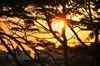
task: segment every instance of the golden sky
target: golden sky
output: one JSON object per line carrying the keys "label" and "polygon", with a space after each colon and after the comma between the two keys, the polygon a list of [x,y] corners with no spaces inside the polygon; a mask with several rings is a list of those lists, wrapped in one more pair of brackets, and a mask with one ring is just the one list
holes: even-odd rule
{"label": "golden sky", "polygon": [[[79,32],[78,33],[79,36],[83,41],[87,38],[88,34],[92,31],[81,31]],[[74,35],[71,30],[66,26],[66,34],[68,40],[70,38]],[[42,34],[34,34],[32,35],[37,37],[44,38],[49,38],[53,35],[49,34],[44,34],[46,35]],[[0,25],[4,30],[6,33],[11,35],[10,31],[7,27],[3,22],[1,22],[1,25]],[[28,40],[32,40],[35,41],[35,38],[33,37],[28,37],[27,36]],[[73,41],[78,42],[78,40],[76,39],[72,39],[67,42],[75,42]],[[17,18],[9,18],[7,19],[11,19],[15,21],[16,21],[20,20]],[[50,41],[56,42],[57,40],[53,38],[54,39],[47,39]],[[6,50],[6,48],[5,47],[0,45],[0,47],[2,50]],[[72,18],[75,20],[80,20],[76,17]],[[25,48],[26,50],[30,50],[29,49],[26,45]],[[59,25],[60,26],[59,31],[61,31],[61,26],[63,26],[59,24],[58,27]],[[76,33],[79,29],[77,28],[75,28]],[[14,44],[15,48],[17,45],[18,44]],[[75,46],[72,44],[70,44],[70,46]],[[59,43],[58,41],[57,45],[61,44]],[[1,19],[1,21],[3,20],[4,22],[4,19]],[[55,23],[56,27],[58,26],[56,24]],[[92,39],[91,41],[93,41]]]}

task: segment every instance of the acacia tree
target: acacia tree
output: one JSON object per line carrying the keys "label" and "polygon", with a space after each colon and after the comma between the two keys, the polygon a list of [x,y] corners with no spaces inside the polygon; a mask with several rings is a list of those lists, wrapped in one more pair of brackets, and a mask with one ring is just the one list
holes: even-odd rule
{"label": "acacia tree", "polygon": [[[33,47],[30,46],[32,46],[30,42],[25,39],[27,37],[23,38],[25,37],[21,37],[18,35],[16,35],[16,33],[7,34],[6,30],[5,32],[1,25],[0,26],[0,41],[1,45],[5,46],[5,47],[14,59],[17,65],[20,66],[21,66],[16,56],[16,52],[14,47],[14,43],[12,42],[14,42],[20,46],[28,57],[32,60],[34,61],[34,59],[29,55],[28,55],[23,46],[21,41],[17,40],[20,38],[23,42],[23,39],[25,43],[26,42],[30,48],[31,47],[32,49],[36,49]],[[25,14],[26,13],[30,13],[24,10],[26,6],[27,7],[29,3],[30,5],[30,1],[22,1],[18,0],[20,1],[16,1],[8,0],[10,1],[4,0],[6,1],[2,0],[0,2],[1,5],[0,6],[1,6],[0,9],[1,12],[0,15],[2,19],[6,17],[16,17],[14,16],[21,18],[25,18],[23,19],[28,18]],[[8,23],[11,23],[15,26],[16,25],[21,27],[22,28],[24,29],[22,30],[28,31],[26,30],[32,31],[30,30],[35,31],[39,29],[34,28],[36,29],[28,29],[28,27],[30,27],[26,25],[25,27],[22,27],[23,26],[18,24],[20,23],[18,23],[10,21],[1,21],[0,24],[2,23],[3,22],[8,28],[12,30],[13,30],[14,28],[15,32],[17,32],[15,31],[20,29],[17,27],[10,28],[8,27],[9,24]],[[44,66],[42,63],[36,60],[35,61],[35,62],[39,62],[42,66]],[[15,35],[17,36],[15,38],[14,34]],[[8,40],[9,43],[7,43]],[[27,20],[26,23],[27,24]],[[7,24],[8,24],[7,26],[6,24]],[[12,50],[13,48],[13,52]],[[29,22],[28,24],[29,25]]]}
{"label": "acacia tree", "polygon": [[[42,26],[43,29],[48,33],[52,33],[55,38],[61,43],[64,49],[63,48],[64,52],[64,56],[65,66],[68,66],[69,64],[68,55],[68,51],[67,40],[68,42],[66,35],[66,28],[65,24],[67,24],[67,25],[71,27],[69,28],[73,28],[73,25],[76,25],[76,21],[73,21],[73,24],[72,21],[73,20],[65,19],[68,17],[65,15],[69,15],[71,13],[75,15],[78,12],[71,6],[75,6],[78,4],[73,2],[74,1],[66,0],[68,1],[64,0],[65,1],[61,0],[58,1],[54,0],[47,1],[43,0],[42,2],[39,2],[39,0],[33,0],[35,1],[30,0],[26,1],[21,0],[17,1],[10,1],[13,3],[5,3],[5,2],[1,0],[2,5],[1,10],[2,11],[1,16],[4,15],[8,16],[6,17],[11,17],[15,16],[20,18],[23,19],[32,19],[41,26]],[[58,21],[63,20],[65,22],[61,32],[63,33],[61,33],[58,31],[53,29],[52,24],[53,23],[57,22],[56,21],[60,22]],[[36,20],[40,20],[40,19],[44,21],[46,21],[46,22],[48,26],[49,27],[46,27]],[[11,28],[13,29],[17,29],[17,30],[20,28]],[[19,26],[23,29],[24,29],[24,28],[17,24]],[[27,7],[29,3],[29,8],[27,8]],[[34,24],[34,22],[31,22],[31,24]],[[26,24],[30,24],[28,23],[30,22],[26,23]],[[26,30],[28,29],[26,26]],[[17,23],[12,23],[15,24]],[[28,27],[30,27],[29,25]],[[30,9],[32,10],[29,10]],[[34,14],[36,15],[33,15]]]}
{"label": "acacia tree", "polygon": [[[38,0],[33,2],[34,4],[33,5],[35,8],[31,11],[34,11],[35,9],[36,13],[35,12],[36,16],[37,17],[33,16],[33,19],[39,24],[48,32],[52,33],[55,38],[63,45],[64,55],[64,62],[65,66],[69,66],[68,53],[67,39],[66,34],[66,25],[65,27],[66,19],[66,15],[69,15],[70,10],[69,12],[71,6],[72,6],[70,2],[72,1],[55,1],[57,0],[45,1],[46,0],[42,1],[42,2],[41,4]],[[59,22],[61,20],[65,21],[64,25],[62,29],[62,33],[61,33],[58,31],[53,29],[52,24],[53,23],[57,21]],[[37,21],[37,20],[41,19],[44,21],[46,21],[46,22],[48,26],[48,27],[43,26],[42,24]],[[69,24],[70,25],[72,26],[73,24],[72,25],[71,20],[68,21],[70,21]],[[73,21],[74,23],[75,25],[75,21]],[[61,8],[61,10],[58,9]],[[61,37],[59,37],[60,35]],[[62,37],[62,39],[60,38]],[[66,6],[67,5],[69,6]]]}
{"label": "acacia tree", "polygon": [[[17,1],[11,1],[13,0],[9,1],[6,1],[6,2],[2,0],[1,1],[1,15],[0,13],[1,17],[2,15],[6,15],[7,17],[11,17],[15,16],[20,18],[23,19],[29,19],[29,18],[34,20],[35,21],[44,28],[47,32],[52,33],[57,40],[63,45],[64,49],[63,48],[64,52],[64,54],[65,60],[64,58],[65,62],[65,66],[69,65],[68,64],[68,52],[67,43],[67,39],[65,35],[65,29],[66,31],[65,27],[65,23],[62,29],[62,33],[61,34],[57,31],[54,31],[52,27],[51,26],[53,25],[51,25],[53,21],[52,22],[53,18],[55,20],[55,19],[60,20],[59,18],[61,17],[61,19],[65,19],[66,18],[65,16],[66,14],[69,15],[66,13],[70,11],[69,10],[68,8],[67,12],[65,12],[66,4],[69,4],[68,1],[59,1],[53,0],[55,1],[51,0],[53,1],[48,1],[48,2],[44,0],[41,4],[39,1],[30,1],[32,0],[26,1],[21,0]],[[0,34],[2,35],[3,34],[10,37],[10,38],[15,40],[22,48],[25,52],[25,50],[24,49],[18,40],[15,39],[17,38],[15,38],[13,37],[1,32]],[[43,26],[42,24],[37,21],[38,20],[40,19],[45,20],[47,23],[48,27]],[[28,10],[27,6],[29,5],[27,4],[31,5],[28,7],[32,6],[37,7],[35,8],[37,9]],[[2,36],[1,39],[3,43],[4,44],[5,44],[6,48],[8,47],[9,52],[11,51],[9,47],[7,46],[2,39]],[[37,14],[33,16],[30,15],[32,14],[34,10],[36,11],[33,13]],[[62,6],[63,7],[61,11],[58,9]],[[17,29],[17,30],[20,28],[11,28],[13,29]],[[59,36],[59,35],[62,36],[62,40]],[[42,17],[37,16],[40,15],[41,13]],[[12,23],[15,24],[17,23]],[[24,37],[23,39],[25,40]],[[30,7],[32,8],[34,7]],[[51,10],[51,14],[50,12]],[[28,15],[29,13],[29,17]],[[7,3],[8,2],[10,3]],[[20,26],[21,28],[21,25]]]}
{"label": "acacia tree", "polygon": [[[24,13],[29,13],[27,14],[31,13],[26,10],[25,9],[28,4],[30,4],[30,1],[24,1],[24,2],[21,0],[22,1],[18,0],[20,1],[14,1],[10,0],[8,1],[4,0],[6,1],[1,0],[0,4],[1,2],[1,13],[0,14],[1,18],[3,18],[7,16],[8,17],[14,17],[14,16],[24,19],[28,19],[32,17],[26,16],[28,15]],[[36,51],[35,47],[32,47],[34,46],[30,44],[26,39],[26,37],[24,38],[25,37],[20,37],[18,34],[17,37],[12,36],[17,34],[15,33],[12,34],[14,35],[9,35],[5,33],[7,32],[3,32],[5,31],[1,28],[3,27],[0,27],[1,31],[0,32],[1,37],[0,35],[1,43],[1,44],[5,46],[8,51],[12,56],[15,60],[18,66],[20,66],[20,64],[17,58],[16,57],[15,50],[14,53],[12,52],[10,47],[7,45],[11,45],[13,48],[14,51],[14,47],[13,44],[11,40],[15,41],[23,50],[26,54],[27,55],[33,60],[33,58],[27,54],[24,48],[21,44],[21,43],[23,43],[16,39],[20,38],[22,40],[26,41],[26,42],[28,45],[30,47]],[[25,25],[26,23],[25,28],[23,25],[19,25],[19,23],[11,22],[13,21],[7,21],[9,22],[5,22],[3,23],[10,25],[7,23],[13,23],[11,24],[16,25],[20,27],[21,27],[21,28],[15,27],[14,27],[10,30],[15,30],[16,33],[16,30],[20,30],[22,28],[22,30],[20,31],[25,30],[27,33],[27,30],[32,30],[30,31],[39,30],[37,29],[29,29],[31,23],[32,24],[34,24],[34,22],[31,22],[29,21],[28,24],[26,20]],[[5,39],[9,42],[11,43],[9,44],[7,44],[4,39]],[[41,62],[37,61],[38,62],[43,66],[43,64]],[[36,53],[38,54],[37,51]],[[30,24],[29,23],[30,22]]]}
{"label": "acacia tree", "polygon": [[[74,0],[70,1],[70,0],[65,1],[67,0],[61,1],[60,0],[58,1],[54,0],[50,1],[45,1],[45,0],[40,3],[39,1],[34,1],[34,7],[35,5],[38,9],[35,8],[34,10],[39,11],[38,14],[41,12],[43,13],[44,17],[45,18],[35,17],[38,18],[39,18],[45,21],[46,20],[49,27],[50,31],[57,40],[63,45],[65,53],[64,52],[65,56],[64,55],[66,63],[65,65],[69,64],[68,63],[68,59],[66,61],[66,58],[68,58],[68,53],[67,54],[68,49],[66,43],[67,45],[67,37],[65,35],[65,24],[70,28],[75,35],[76,37],[82,44],[83,45],[92,53],[94,57],[96,62],[96,66],[99,66],[98,51],[99,47],[98,46],[99,30],[99,21],[100,23],[99,16],[99,2],[100,4],[99,0],[88,0],[90,1],[84,0]],[[73,28],[73,25],[76,25],[76,27],[79,27],[81,30],[89,30],[93,31],[93,32],[95,35],[95,50],[90,49],[79,37]],[[63,40],[60,39],[57,34],[58,32],[55,33],[55,30],[54,32],[52,27],[51,26],[53,21],[54,23],[53,19],[55,19],[55,18],[59,20],[63,20],[65,23],[63,27],[62,31],[61,35],[62,33]],[[83,18],[76,24],[76,22],[71,20],[67,19],[67,16],[65,15],[69,15],[69,13],[73,14],[73,15],[77,14],[77,15],[79,14],[83,16]],[[60,7],[61,7],[61,10],[57,9]],[[41,26],[45,27],[42,25],[41,25]],[[33,19],[35,20],[37,19]],[[78,24],[78,26],[77,25]]]}
{"label": "acacia tree", "polygon": [[[78,3],[79,3],[82,8],[79,12],[81,12],[83,16],[83,17],[80,21],[79,23],[82,25],[78,27],[83,30],[91,30],[92,32],[90,35],[91,38],[94,38],[95,36],[94,47],[95,49],[94,50],[92,49],[93,50],[89,49],[93,55],[94,57],[95,63],[96,61],[96,66],[99,66],[99,39],[98,41],[99,37],[99,24],[100,22],[99,18],[100,20],[99,13],[100,13],[99,8],[100,4],[99,6],[100,2],[99,0],[92,0],[86,1],[88,0],[83,0],[81,1],[74,1]],[[78,36],[73,30],[74,29],[71,29],[74,33],[79,41],[85,46],[86,44],[80,40]],[[82,28],[81,26],[85,27],[87,28]]]}
{"label": "acacia tree", "polygon": [[[65,25],[67,25],[72,31],[75,35],[76,37],[80,42],[83,45],[93,54],[96,61],[97,66],[99,66],[98,53],[98,42],[99,26],[99,10],[98,12],[99,6],[99,1],[95,0],[91,1],[83,0],[79,1],[81,0],[49,0],[51,1],[42,0],[42,2],[39,1],[41,0],[33,0],[35,1],[31,0],[26,1],[20,0],[14,1],[10,0],[9,1],[4,2],[6,1],[1,0],[1,7],[2,5],[1,10],[1,16],[4,15],[8,16],[6,17],[11,17],[15,16],[20,18],[23,19],[33,19],[34,21],[35,22],[39,24],[47,33],[52,33],[53,36],[62,44],[64,52],[65,66],[68,66],[69,65],[68,60],[68,49],[67,42],[68,40],[65,34],[66,34],[66,29]],[[83,42],[82,41],[77,34],[73,28],[75,27],[79,27],[82,30],[92,30],[95,34],[95,52],[93,51]],[[52,24],[53,23],[57,22],[56,21],[60,22],[58,21],[62,20],[64,21],[64,25],[62,29],[62,33],[61,33],[58,31],[53,29]],[[73,17],[74,16],[79,15],[79,14],[84,16],[84,18],[79,21],[79,22],[67,19],[67,15],[68,17],[71,13]],[[41,23],[44,22],[46,22],[48,27],[45,26]],[[98,15],[94,15],[94,12],[96,13]],[[41,21],[43,22],[37,20],[42,20],[44,21]],[[93,5],[93,7],[89,7],[91,6]],[[8,2],[10,3],[8,3],[6,2]],[[12,2],[14,3],[12,3],[10,2]],[[93,12],[91,11],[95,11]],[[33,22],[32,24],[34,24]],[[97,21],[94,21],[95,20]],[[73,26],[74,25],[76,26]],[[96,27],[93,27],[94,26]]]}

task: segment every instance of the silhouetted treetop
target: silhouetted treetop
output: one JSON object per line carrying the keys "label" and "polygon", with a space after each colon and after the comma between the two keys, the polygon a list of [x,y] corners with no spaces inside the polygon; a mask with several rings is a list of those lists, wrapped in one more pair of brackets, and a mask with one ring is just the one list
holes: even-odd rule
{"label": "silhouetted treetop", "polygon": [[1,13],[0,11],[0,16],[5,15],[8,17],[14,17],[15,16],[21,18],[28,17],[24,14],[26,13],[30,13],[24,9],[27,7],[28,7],[28,5],[32,2],[29,0],[24,0],[26,1],[22,0],[0,0],[0,9]]}
{"label": "silhouetted treetop", "polygon": [[[54,17],[55,19],[55,16],[59,16],[57,17],[62,18],[63,16],[62,12],[63,12],[62,6],[64,6],[65,2],[67,6],[65,10],[66,10],[64,14],[66,15],[72,12],[73,12],[75,16],[76,13],[82,14],[80,13],[76,10],[76,7],[73,8],[72,6],[76,6],[78,4],[73,2],[72,2],[69,0],[41,0],[43,1],[39,0],[24,0],[26,1],[22,0],[2,0],[0,1],[1,11],[0,16],[5,15],[8,17],[14,17],[15,16],[21,18],[25,18],[23,19],[29,18],[28,15],[29,14],[31,14],[31,12],[36,12],[34,11],[39,11],[38,14],[40,11],[43,12],[45,11],[43,10],[47,11],[48,15],[47,13],[48,16],[53,18]],[[40,7],[41,8],[36,8],[36,7]],[[61,10],[57,9],[60,8],[61,8]],[[33,9],[33,11],[32,11],[32,7]],[[77,8],[79,7],[78,5]],[[31,6],[35,6],[33,7]],[[31,16],[30,18],[32,18]]]}

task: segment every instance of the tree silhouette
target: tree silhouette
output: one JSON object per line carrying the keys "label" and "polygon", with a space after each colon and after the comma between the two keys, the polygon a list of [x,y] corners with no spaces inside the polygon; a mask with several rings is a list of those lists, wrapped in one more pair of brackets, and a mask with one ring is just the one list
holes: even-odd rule
{"label": "tree silhouette", "polygon": [[[83,0],[81,1],[77,1],[80,5],[80,6],[84,8],[79,12],[81,12],[83,16],[83,17],[80,21],[79,23],[83,26],[87,28],[81,28],[81,27],[80,25],[80,29],[85,30],[91,30],[92,32],[90,35],[90,36],[92,39],[95,35],[95,40],[94,45],[95,43],[94,48],[95,48],[92,52],[94,56],[96,62],[96,66],[99,66],[99,54],[98,56],[99,50],[98,52],[99,46],[99,42],[98,44],[99,40],[98,41],[99,37],[99,24],[100,22],[99,17],[100,19],[99,14],[99,5],[100,1],[99,0],[95,1],[97,0],[91,0],[87,1]],[[87,14],[82,13],[85,12]],[[82,43],[81,40],[80,42]],[[93,6],[94,6],[94,7],[93,8]],[[83,10],[83,11],[82,12],[82,10]],[[75,33],[74,32],[74,34],[75,34]],[[78,40],[79,40],[79,39],[78,38]],[[85,44],[85,43],[84,42],[84,44]],[[91,50],[90,49],[90,51],[91,51]]]}
{"label": "tree silhouette", "polygon": [[[67,42],[68,40],[66,34],[66,24],[69,27],[76,37],[80,42],[83,45],[93,54],[96,62],[96,66],[99,66],[99,50],[98,52],[99,47],[98,47],[99,29],[100,22],[99,15],[99,4],[100,4],[99,0],[67,0],[41,0],[43,1],[37,0],[25,0],[27,1],[21,0],[15,0],[17,1],[9,0],[1,0],[0,4],[1,6],[1,11],[0,15],[2,18],[13,17],[17,17],[21,19],[25,19],[24,22],[24,26],[19,23],[13,22],[11,21],[5,22],[6,24],[11,23],[14,25],[20,26],[18,27],[12,27],[12,30],[18,31],[22,31],[22,30],[26,31],[25,34],[26,36],[26,32],[29,30],[30,31],[35,31],[39,30],[38,32],[51,34],[51,32],[54,38],[55,38],[62,44],[64,52],[64,56],[65,66],[69,66],[68,59],[68,49]],[[86,31],[92,30],[95,35],[95,47],[94,45],[95,50],[89,48],[79,37],[77,33],[74,29],[76,26],[82,30],[88,30]],[[6,36],[10,37],[10,38],[15,40],[21,47],[25,52],[25,50],[24,49],[18,40],[15,39],[19,37],[28,43],[26,44],[33,49],[37,50],[27,41],[27,40],[24,36],[20,37],[17,33],[13,33],[13,34],[17,34],[18,37],[10,36],[2,32],[0,32],[0,35],[6,35]],[[52,26],[53,23],[61,21],[62,19],[64,22],[64,27],[63,25],[61,33],[56,30]],[[75,21],[71,19],[73,18],[71,17],[79,15],[83,16],[80,21]],[[40,29],[44,29],[44,31],[40,30],[35,28],[36,29],[29,29],[33,27],[30,27],[35,25],[35,23],[39,24],[35,26],[38,26]],[[10,52],[9,48],[6,45],[2,39],[3,38],[0,36],[1,38],[0,38],[3,43],[9,51]],[[69,20],[67,16],[71,16]],[[46,23],[46,26],[42,24],[45,23]],[[28,20],[27,22],[27,19],[32,19],[30,20],[32,21]],[[94,34],[90,34],[91,37]],[[39,21],[40,20],[42,21]]]}
{"label": "tree silhouette", "polygon": [[[1,12],[1,16],[4,15],[6,15],[8,17],[16,16],[22,19],[22,18],[25,19],[29,18],[34,20],[44,28],[47,32],[51,32],[58,41],[63,45],[64,49],[65,64],[66,65],[68,65],[68,51],[66,43],[67,45],[67,38],[65,36],[65,24],[62,30],[62,31],[61,35],[59,32],[55,31],[59,34],[57,35],[56,33],[55,32],[52,28],[51,25],[51,21],[50,20],[54,19],[52,18],[57,18],[52,16],[54,16],[53,13],[54,12],[56,16],[58,16],[59,19],[61,16],[62,19],[66,17],[63,15],[65,15],[65,3],[64,2],[66,1],[61,1],[59,0],[58,2],[56,1],[55,1],[51,0],[53,1],[48,1],[48,2],[44,0],[41,4],[39,1],[27,1],[23,2],[23,0],[16,1],[12,1],[12,0],[11,1],[9,4],[4,2],[5,1],[2,1],[3,7],[0,8],[4,8],[2,14]],[[25,6],[29,6],[26,4],[31,4],[28,2],[30,2],[34,3],[30,5],[33,6],[33,5],[37,8],[35,10],[36,18],[35,16],[29,17],[24,13],[30,13],[31,14],[29,10],[27,9],[25,12]],[[43,26],[42,24],[37,21],[37,19],[38,19],[46,20],[47,22],[47,26],[48,24],[49,30],[48,28]],[[56,4],[58,5],[60,4],[60,2],[62,7],[63,5],[64,9],[62,10],[64,13],[63,14],[58,10],[59,6],[56,7]],[[58,9],[49,8],[51,10],[51,14],[48,9],[48,6],[50,5],[55,7]],[[45,17],[40,17],[37,15],[41,14],[41,16],[43,12],[43,16]],[[62,36],[63,40],[62,40],[59,38],[61,37],[57,36],[60,35]],[[13,28],[11,29],[19,30],[19,28]],[[48,5],[47,8],[43,6]],[[40,8],[40,9],[37,7],[38,5]],[[13,4],[11,2],[12,2],[15,2]],[[52,3],[57,3],[55,4]],[[15,24],[17,23],[12,23]],[[9,2],[8,0],[7,2]],[[47,10],[48,12],[46,12]],[[28,25],[27,27],[29,27]],[[19,10],[16,10],[17,9]],[[31,11],[32,13],[32,10]],[[42,9],[42,12],[41,11]],[[29,22],[28,23],[29,25]]]}

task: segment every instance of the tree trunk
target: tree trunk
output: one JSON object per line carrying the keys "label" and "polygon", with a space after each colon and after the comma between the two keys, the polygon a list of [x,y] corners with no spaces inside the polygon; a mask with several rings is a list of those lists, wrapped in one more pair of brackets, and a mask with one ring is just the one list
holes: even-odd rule
{"label": "tree trunk", "polygon": [[62,42],[64,53],[64,62],[65,66],[69,66],[69,65],[68,61],[69,63],[68,56],[68,50],[67,43],[66,30],[66,26],[64,22],[64,26],[62,28],[62,32],[63,42]]}
{"label": "tree trunk", "polygon": [[95,60],[94,56],[93,59],[91,63],[91,66],[94,66]]}
{"label": "tree trunk", "polygon": [[95,56],[96,66],[99,66],[99,60],[98,51],[99,53],[98,48],[98,42],[99,34],[98,36],[99,32],[99,27],[97,27],[95,31]]}
{"label": "tree trunk", "polygon": [[69,66],[68,54],[68,48],[66,43],[65,41],[63,45],[64,47],[64,60],[65,66]]}

